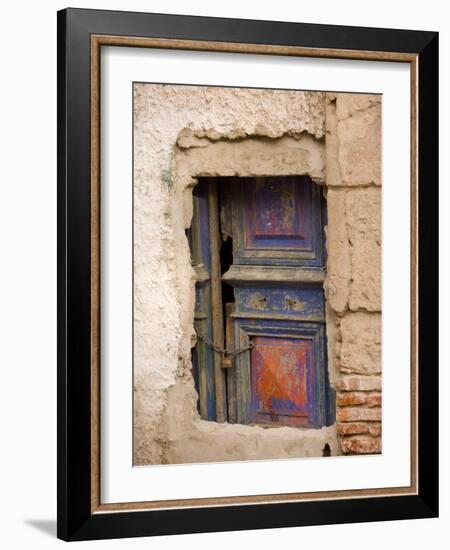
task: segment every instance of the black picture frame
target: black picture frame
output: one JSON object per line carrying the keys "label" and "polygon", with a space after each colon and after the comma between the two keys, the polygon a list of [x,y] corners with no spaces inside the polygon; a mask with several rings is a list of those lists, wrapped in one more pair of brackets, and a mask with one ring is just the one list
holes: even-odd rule
{"label": "black picture frame", "polygon": [[[438,33],[432,32],[169,15],[78,9],[67,9],[58,12],[58,432],[58,537],[65,540],[80,540],[267,528],[436,517],[438,513],[438,112]],[[260,44],[351,51],[408,53],[417,56],[418,194],[418,456],[418,490],[416,495],[219,506],[93,513],[91,500],[93,479],[90,436],[92,428],[91,405],[91,225],[91,146],[91,35],[144,37],[251,44]]]}

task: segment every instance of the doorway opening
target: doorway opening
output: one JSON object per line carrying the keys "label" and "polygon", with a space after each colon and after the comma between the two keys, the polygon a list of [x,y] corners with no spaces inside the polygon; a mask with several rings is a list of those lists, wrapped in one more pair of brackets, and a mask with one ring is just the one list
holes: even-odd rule
{"label": "doorway opening", "polygon": [[198,406],[201,418],[212,421],[273,426],[296,426],[317,428],[334,423],[334,396],[328,380],[326,345],[325,304],[323,288],[326,265],[324,226],[326,222],[326,206],[320,189],[308,176],[268,176],[264,177],[234,177],[200,178],[194,192],[194,215],[189,237],[192,261],[196,274],[195,326],[197,341],[193,354],[193,373],[199,397]]}

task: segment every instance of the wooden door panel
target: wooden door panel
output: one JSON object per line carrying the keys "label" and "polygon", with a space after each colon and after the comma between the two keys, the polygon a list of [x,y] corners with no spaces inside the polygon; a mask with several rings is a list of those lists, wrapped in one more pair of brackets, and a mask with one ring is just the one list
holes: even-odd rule
{"label": "wooden door panel", "polygon": [[235,178],[234,182],[229,184],[232,188],[232,192],[228,194],[227,199],[232,201],[232,212],[233,222],[232,229],[234,244],[234,264],[269,265],[284,265],[318,267],[324,265],[324,254],[323,241],[321,237],[323,216],[321,205],[320,189],[316,188],[307,177],[283,176],[285,177],[245,178]]}
{"label": "wooden door panel", "polygon": [[321,322],[324,320],[324,297],[322,292],[318,292],[316,286],[307,284],[268,286],[270,285],[260,286],[255,281],[254,286],[249,286],[235,287],[236,310],[253,316],[260,315],[283,319],[296,318],[306,320],[313,320]]}
{"label": "wooden door panel", "polygon": [[[257,179],[245,183],[245,192],[249,199],[249,207],[244,209],[245,233],[247,246],[269,246],[292,247],[302,243],[307,247],[311,239],[311,227],[310,212],[304,208],[305,186],[295,184],[295,180],[280,180],[272,179],[268,181]],[[306,213],[309,219],[304,219]]]}
{"label": "wooden door panel", "polygon": [[[213,337],[212,319],[211,272],[211,267],[209,213],[209,188],[206,182],[200,182],[195,189],[193,196],[194,221],[188,235],[191,252],[191,261],[196,277],[194,323],[197,334],[203,335],[211,341]],[[216,420],[216,398],[214,368],[214,353],[211,347],[207,345],[206,341],[198,336],[196,345],[192,352],[193,375],[199,398],[198,406],[201,417],[206,420]]]}
{"label": "wooden door panel", "polygon": [[315,427],[320,427],[328,422],[327,407],[328,397],[326,389],[328,383],[325,371],[318,367],[326,363],[324,323],[273,320],[269,318],[243,319],[236,310],[233,314],[235,347],[246,347],[250,341],[253,345],[252,350],[236,357],[234,368],[228,372],[236,389],[236,422],[245,424],[250,423]]}
{"label": "wooden door panel", "polygon": [[[199,393],[199,406],[201,417],[208,420],[224,419],[221,411],[226,410],[226,419],[232,423],[297,426],[316,428],[334,422],[334,394],[328,383],[326,349],[324,282],[326,261],[324,239],[325,210],[320,188],[305,176],[254,178],[200,178],[194,193],[194,222],[191,232],[191,250],[197,276],[195,320],[197,343],[193,356],[195,376]],[[220,247],[220,232],[223,239],[232,237],[232,263],[224,269],[218,265],[219,253],[212,246]],[[226,323],[213,323],[222,309],[222,289],[228,303]],[[218,375],[226,375],[226,405],[222,392],[218,392]],[[224,326],[227,330],[226,348],[233,353],[227,355],[223,352]],[[227,292],[223,284],[232,286],[233,294]],[[218,267],[222,268],[222,282],[217,275]],[[212,209],[220,208],[220,230],[217,211]],[[211,198],[218,197],[218,203]]]}
{"label": "wooden door panel", "polygon": [[253,339],[254,347],[251,352],[252,406],[252,421],[258,423],[303,425],[307,423],[308,411],[308,392],[313,386],[313,348],[311,340],[303,340],[287,338],[258,337]]}

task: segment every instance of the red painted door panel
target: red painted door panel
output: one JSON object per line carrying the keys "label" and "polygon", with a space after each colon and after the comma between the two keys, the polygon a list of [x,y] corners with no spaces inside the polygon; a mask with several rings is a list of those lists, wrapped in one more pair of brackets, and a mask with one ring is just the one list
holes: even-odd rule
{"label": "red painted door panel", "polygon": [[253,339],[254,345],[251,356],[252,402],[252,408],[253,422],[266,424],[303,425],[308,423],[308,389],[312,387],[313,370],[312,365],[313,352],[312,341],[295,338],[278,338],[257,336]]}

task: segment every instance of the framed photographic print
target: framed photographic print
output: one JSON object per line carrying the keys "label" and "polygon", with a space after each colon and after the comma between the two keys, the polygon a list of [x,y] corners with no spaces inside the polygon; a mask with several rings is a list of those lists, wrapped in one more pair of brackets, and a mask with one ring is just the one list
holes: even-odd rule
{"label": "framed photographic print", "polygon": [[430,517],[438,514],[437,271],[437,120],[438,35],[428,32],[74,9],[58,12],[58,265],[59,269],[58,430],[58,537],[75,540]]}

